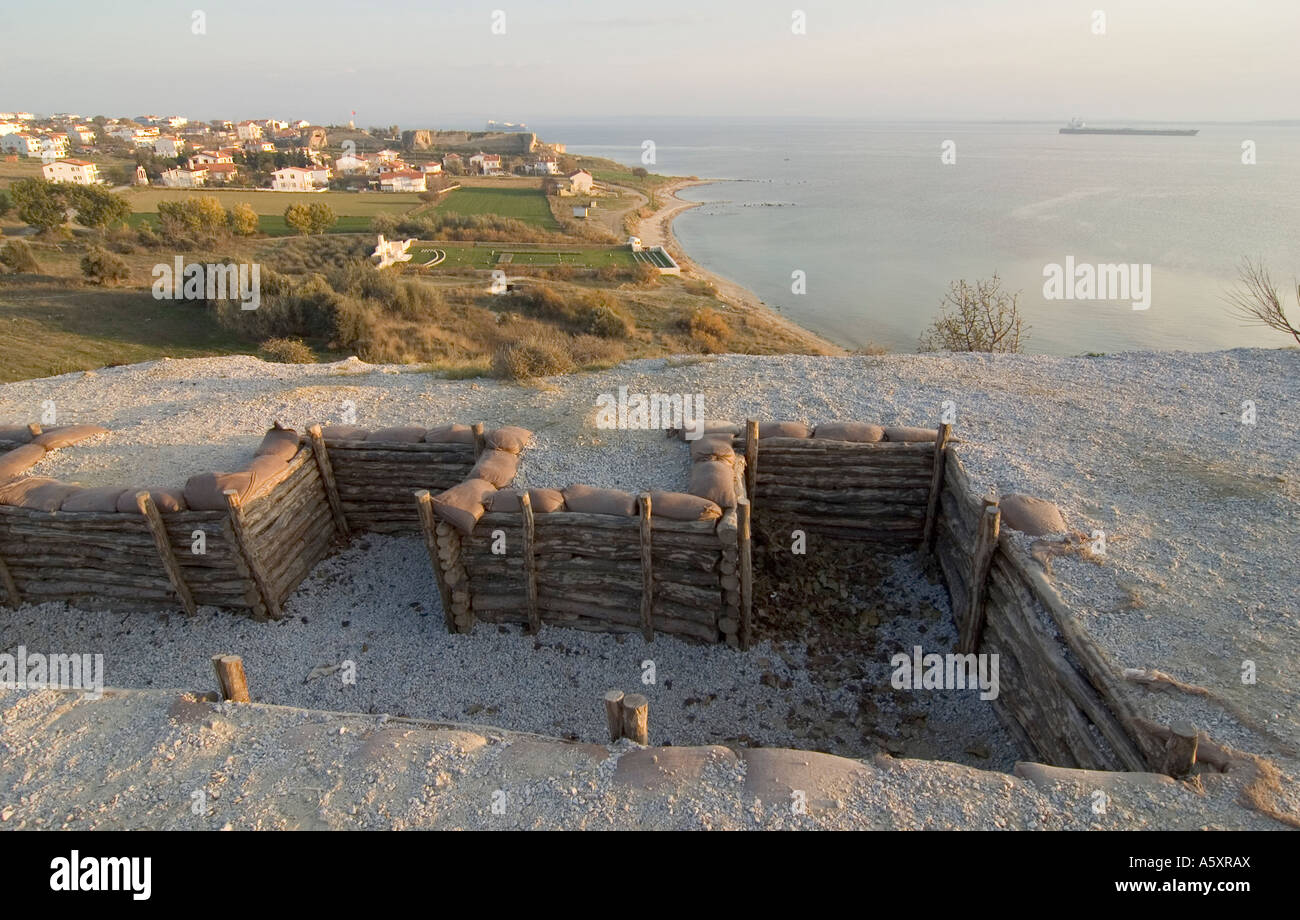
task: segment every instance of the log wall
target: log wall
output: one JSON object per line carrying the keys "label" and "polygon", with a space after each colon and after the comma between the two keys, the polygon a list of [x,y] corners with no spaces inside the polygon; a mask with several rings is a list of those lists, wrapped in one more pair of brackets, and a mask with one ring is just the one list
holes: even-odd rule
{"label": "log wall", "polygon": [[380,442],[368,440],[341,440],[324,437],[344,516],[350,528],[377,532],[415,534],[420,532],[420,519],[410,497],[413,491],[426,489],[436,494],[464,481],[475,462],[476,456],[474,444],[407,442]]}

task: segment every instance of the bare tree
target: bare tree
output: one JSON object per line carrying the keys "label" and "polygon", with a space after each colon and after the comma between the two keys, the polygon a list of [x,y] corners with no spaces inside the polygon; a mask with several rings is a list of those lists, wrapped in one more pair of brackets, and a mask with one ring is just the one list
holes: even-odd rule
{"label": "bare tree", "polygon": [[[1245,257],[1240,264],[1238,271],[1240,286],[1227,294],[1224,298],[1230,306],[1231,314],[1242,320],[1246,325],[1261,325],[1292,336],[1300,344],[1300,329],[1291,323],[1286,315],[1281,296],[1262,261],[1255,262]],[[1300,283],[1297,283],[1297,296],[1300,300]]]}
{"label": "bare tree", "polygon": [[972,284],[964,280],[952,282],[941,303],[941,312],[920,337],[919,347],[921,351],[987,352],[1019,353],[1028,329],[1018,311],[1019,292],[1012,294],[1003,290],[1000,276],[996,272],[989,280],[978,279]]}

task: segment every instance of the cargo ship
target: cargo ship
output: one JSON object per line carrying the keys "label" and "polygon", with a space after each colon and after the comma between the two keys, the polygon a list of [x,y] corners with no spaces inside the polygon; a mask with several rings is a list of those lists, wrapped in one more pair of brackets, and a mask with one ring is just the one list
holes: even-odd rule
{"label": "cargo ship", "polygon": [[1199,133],[1199,129],[1154,129],[1132,128],[1103,128],[1089,127],[1083,122],[1078,119],[1073,119],[1067,126],[1060,129],[1059,134],[1121,135],[1138,136],[1194,136]]}

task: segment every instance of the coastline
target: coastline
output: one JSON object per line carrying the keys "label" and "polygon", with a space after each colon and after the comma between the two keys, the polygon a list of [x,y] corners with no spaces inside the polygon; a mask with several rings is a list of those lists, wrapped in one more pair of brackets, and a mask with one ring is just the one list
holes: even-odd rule
{"label": "coastline", "polygon": [[715,179],[682,178],[675,180],[655,192],[664,204],[650,216],[638,221],[636,234],[646,246],[663,246],[682,268],[683,274],[713,283],[720,300],[739,311],[763,314],[766,319],[819,350],[811,353],[841,356],[849,353],[846,349],[799,325],[763,302],[756,293],[733,280],[705,268],[687,254],[673,232],[672,223],[682,213],[704,203],[682,199],[677,194],[683,189],[704,186],[720,181]]}

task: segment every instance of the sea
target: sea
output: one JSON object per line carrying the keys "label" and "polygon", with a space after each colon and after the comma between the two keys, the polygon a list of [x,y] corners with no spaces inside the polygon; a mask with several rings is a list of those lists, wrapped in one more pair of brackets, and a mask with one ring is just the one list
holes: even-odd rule
{"label": "sea", "polygon": [[[1225,303],[1244,257],[1264,262],[1300,321],[1295,278],[1300,272],[1300,125],[1203,124],[1195,137],[1060,135],[1060,123],[899,123],[825,119],[626,119],[529,124],[543,140],[564,142],[572,153],[605,157],[656,172],[717,180],[681,193],[702,205],[678,216],[673,229],[688,255],[710,270],[741,284],[795,322],[850,349],[873,345],[913,352],[952,282],[999,276],[1027,323],[1024,351],[1066,355],[1144,350],[1213,350],[1244,346],[1278,347],[1295,343],[1279,333],[1241,324]],[[1134,299],[1111,299],[1047,297],[1043,289],[1052,267],[1122,264],[1150,268],[1147,308],[1134,310]]]}

